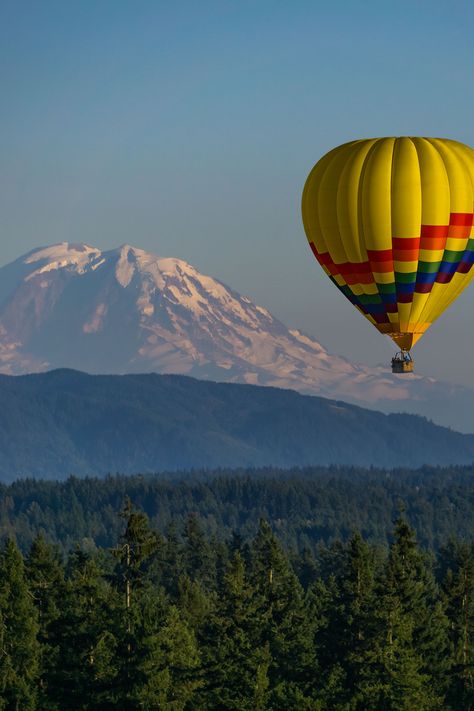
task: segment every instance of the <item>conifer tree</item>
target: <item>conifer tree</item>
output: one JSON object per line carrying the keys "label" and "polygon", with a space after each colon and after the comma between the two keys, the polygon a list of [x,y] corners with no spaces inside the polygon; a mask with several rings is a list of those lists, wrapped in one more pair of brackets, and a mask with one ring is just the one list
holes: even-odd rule
{"label": "conifer tree", "polygon": [[185,545],[183,550],[185,567],[188,575],[193,579],[196,579],[204,583],[208,588],[216,584],[216,560],[213,554],[210,546],[200,526],[198,518],[195,514],[191,514],[188,518],[184,531]]}
{"label": "conifer tree", "polygon": [[315,664],[311,687],[311,696],[325,709],[336,708],[341,699],[345,699],[345,676],[343,668],[335,657],[333,649],[334,639],[335,610],[338,604],[338,589],[335,576],[331,574],[327,582],[318,577],[310,586],[305,597],[306,614],[312,625],[312,648],[315,659]]}
{"label": "conifer tree", "polygon": [[451,542],[441,553],[441,564],[443,571],[443,590],[449,624],[449,637],[451,645],[453,665],[447,697],[453,709],[462,709],[466,711],[472,711],[474,707],[474,559],[471,545],[461,542]]}
{"label": "conifer tree", "polygon": [[154,586],[150,579],[150,571],[160,546],[156,533],[150,529],[147,515],[136,510],[128,498],[121,516],[125,519],[125,530],[114,553],[117,561],[112,579],[119,601],[115,610],[116,620],[115,628],[118,645],[116,658],[118,670],[116,682],[117,692],[125,709],[141,709],[143,694],[148,682],[146,661],[155,646],[155,637],[158,625],[163,618],[166,604],[163,590]]}
{"label": "conifer tree", "polygon": [[40,647],[37,639],[38,631],[38,616],[27,584],[23,558],[15,543],[9,538],[0,554],[0,614],[2,626],[2,644],[0,658],[0,695],[5,709],[15,711],[30,711],[36,707],[38,673],[40,664]]}
{"label": "conifer tree", "polygon": [[263,601],[249,581],[240,552],[236,551],[229,563],[220,588],[215,609],[208,616],[200,632],[200,637],[204,678],[204,687],[199,696],[200,702],[205,709],[226,708],[238,711],[250,711],[267,708],[268,670],[270,663],[270,652],[265,640],[268,618],[263,605]]}
{"label": "conifer tree", "polygon": [[288,559],[282,550],[267,522],[262,520],[251,548],[252,560],[252,581],[263,601],[263,608],[267,616],[266,631],[271,659],[268,674],[270,686],[269,690],[271,707],[275,709],[284,709],[292,706],[303,709],[312,702],[309,693],[315,670],[315,661],[313,649],[313,621],[308,619],[304,602],[304,594],[300,584],[290,567]]}
{"label": "conifer tree", "polygon": [[305,547],[295,561],[295,570],[300,583],[306,592],[312,583],[314,583],[318,576],[317,562],[312,552],[309,548]]}
{"label": "conifer tree", "polygon": [[64,569],[57,549],[46,542],[45,537],[41,534],[34,539],[26,561],[26,572],[31,593],[37,610],[39,626],[38,639],[41,651],[38,690],[38,708],[45,711],[51,711],[60,710],[60,706],[50,698],[49,690],[54,687],[57,671],[61,664],[61,659],[59,655],[58,623],[66,589],[64,578]]}
{"label": "conifer tree", "polygon": [[394,539],[384,573],[378,581],[374,608],[367,626],[368,639],[353,704],[356,709],[385,709],[389,711],[398,711],[417,708],[421,711],[439,708],[443,702],[433,678],[427,669],[427,657],[422,657],[425,649],[415,643],[419,635],[420,620],[424,623],[429,617],[429,602],[423,571],[424,561],[417,548],[414,531],[400,518],[395,524]]}
{"label": "conifer tree", "polygon": [[[145,617],[142,643],[146,653],[141,655],[140,668],[144,679],[135,691],[137,708],[156,709],[162,711],[184,711],[190,701],[201,684],[199,676],[199,657],[197,643],[194,634],[184,622],[175,606],[170,606],[160,624],[156,625],[156,614],[154,620]],[[150,611],[156,613],[156,608]]]}
{"label": "conifer tree", "polygon": [[355,534],[349,542],[343,568],[339,572],[338,577],[332,579],[333,595],[331,604],[326,613],[328,620],[325,633],[326,645],[321,661],[326,667],[328,683],[333,695],[336,690],[336,680],[340,688],[342,683],[345,689],[339,688],[337,694],[341,704],[345,699],[348,703],[353,697],[364,664],[367,647],[366,632],[374,605],[374,577],[375,573],[373,556],[370,548],[359,534]]}
{"label": "conifer tree", "polygon": [[161,575],[159,578],[161,584],[172,599],[176,600],[179,596],[179,581],[186,576],[183,547],[180,541],[176,524],[172,521],[166,533],[160,562],[161,566]]}
{"label": "conifer tree", "polygon": [[88,711],[96,708],[113,709],[116,699],[115,694],[116,680],[118,672],[116,655],[118,646],[118,640],[114,633],[114,615],[115,603],[113,591],[103,575],[103,560],[96,554],[86,552],[78,548],[70,555],[68,563],[68,577],[60,611],[60,616],[56,622],[56,639],[58,643],[58,661],[54,678],[48,690],[48,698],[57,703],[60,709]]}
{"label": "conifer tree", "polygon": [[182,617],[186,622],[190,628],[196,631],[204,622],[213,607],[216,595],[214,591],[207,590],[203,584],[196,580],[191,580],[187,575],[183,575],[179,578],[178,585],[178,597],[176,603]]}
{"label": "conifer tree", "polygon": [[422,659],[421,672],[430,677],[430,690],[439,700],[444,697],[450,664],[450,658],[448,646],[448,622],[433,571],[433,562],[431,558],[420,551],[417,545],[415,532],[401,517],[395,524],[395,539],[390,551],[389,566],[391,573],[396,579],[404,613],[410,615],[413,622],[413,645]]}
{"label": "conifer tree", "polygon": [[159,541],[156,533],[151,530],[147,516],[134,508],[132,502],[127,497],[121,516],[125,521],[125,530],[120,539],[118,546],[114,550],[117,561],[115,572],[115,579],[118,587],[122,586],[126,610],[131,608],[133,594],[139,591],[143,584],[147,573],[159,549]]}

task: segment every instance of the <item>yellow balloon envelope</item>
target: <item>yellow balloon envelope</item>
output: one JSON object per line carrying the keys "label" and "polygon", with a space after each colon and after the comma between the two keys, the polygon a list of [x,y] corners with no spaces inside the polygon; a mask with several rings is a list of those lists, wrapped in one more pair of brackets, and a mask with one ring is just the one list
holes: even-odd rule
{"label": "yellow balloon envelope", "polygon": [[469,147],[453,140],[430,138],[401,137],[357,140],[338,147],[326,154],[314,167],[305,184],[302,201],[303,224],[311,249],[325,272],[345,295],[381,333],[389,335],[402,350],[409,350],[429,327],[466,287],[474,276],[474,231],[473,224],[474,202],[474,151]]}

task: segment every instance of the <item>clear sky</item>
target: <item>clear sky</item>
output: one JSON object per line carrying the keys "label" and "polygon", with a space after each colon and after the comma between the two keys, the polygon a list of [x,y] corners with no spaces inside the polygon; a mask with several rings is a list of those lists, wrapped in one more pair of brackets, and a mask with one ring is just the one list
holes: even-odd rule
{"label": "clear sky", "polygon": [[[473,36],[474,6],[470,1],[324,2],[251,0],[170,2],[136,0],[0,1],[0,263],[4,263],[37,246],[58,241],[85,241],[105,249],[127,242],[165,256],[179,256],[264,305],[290,326],[304,329],[331,350],[369,365],[389,360],[392,343],[378,334],[328,281],[308,249],[300,218],[300,195],[307,173],[320,156],[336,145],[355,138],[389,135],[421,135],[453,138],[474,146]],[[435,324],[416,349],[417,371],[474,385],[474,284],[445,317]]]}

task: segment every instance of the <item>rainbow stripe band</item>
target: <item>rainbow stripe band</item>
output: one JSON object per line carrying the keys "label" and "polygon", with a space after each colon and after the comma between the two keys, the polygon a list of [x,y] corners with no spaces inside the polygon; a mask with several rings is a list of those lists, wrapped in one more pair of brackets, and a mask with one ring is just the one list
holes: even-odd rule
{"label": "rainbow stripe band", "polygon": [[[419,238],[392,238],[392,249],[378,250],[367,250],[367,260],[362,262],[351,262],[335,263],[328,252],[318,252],[314,243],[310,240],[310,247],[321,266],[341,292],[361,311],[378,325],[391,324],[390,314],[397,314],[398,304],[412,304],[415,294],[429,294],[435,284],[449,284],[456,273],[468,275],[474,263],[474,237],[471,237],[474,220],[474,213],[451,213],[449,225],[422,225]],[[460,240],[468,240],[464,250],[445,249],[449,239]],[[406,272],[402,270],[403,264],[417,263],[417,270]],[[393,281],[386,282],[378,281],[375,275],[393,275]],[[375,286],[377,293],[359,293],[362,287]],[[441,257],[430,261],[425,258],[433,255]]]}

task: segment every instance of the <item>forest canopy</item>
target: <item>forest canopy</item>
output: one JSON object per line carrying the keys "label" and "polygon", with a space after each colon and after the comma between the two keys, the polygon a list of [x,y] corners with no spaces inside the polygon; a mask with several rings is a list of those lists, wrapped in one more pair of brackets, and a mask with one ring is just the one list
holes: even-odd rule
{"label": "forest canopy", "polygon": [[419,548],[415,533],[402,516],[395,520],[388,549],[370,544],[357,532],[347,542],[335,541],[313,553],[308,549],[290,555],[263,518],[248,542],[236,533],[229,537],[206,536],[196,515],[190,514],[182,528],[173,527],[163,536],[151,526],[147,516],[126,500],[121,517],[120,535],[109,549],[74,546],[66,558],[40,534],[23,555],[11,538],[0,548],[0,615],[1,621],[0,708],[28,710],[159,709],[163,711],[207,710],[262,711],[312,710],[397,711],[403,709],[472,709],[474,704],[474,560],[472,543],[451,541],[433,557]]}
{"label": "forest canopy", "polygon": [[320,543],[328,544],[337,539],[347,541],[354,531],[359,531],[368,541],[385,545],[390,542],[393,524],[402,509],[416,531],[419,543],[425,548],[437,549],[452,537],[474,538],[474,467],[431,468],[387,470],[350,467],[309,467],[281,470],[276,468],[202,471],[152,475],[120,476],[92,479],[71,478],[64,482],[20,480],[10,485],[0,485],[0,537],[14,537],[23,550],[28,549],[38,532],[68,552],[78,541],[105,548],[113,546],[120,533],[121,521],[118,514],[127,495],[147,515],[154,529],[164,535],[172,525],[180,531],[191,513],[197,516],[206,534],[222,540],[237,532],[246,540],[255,535],[261,518],[266,519],[288,550],[302,551],[305,547],[314,552]]}

